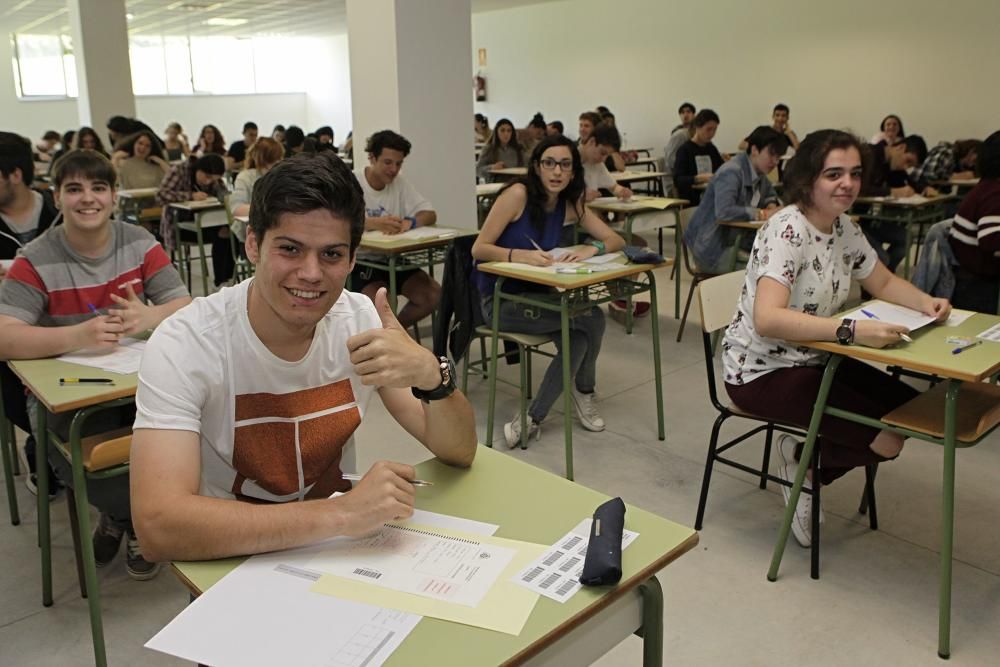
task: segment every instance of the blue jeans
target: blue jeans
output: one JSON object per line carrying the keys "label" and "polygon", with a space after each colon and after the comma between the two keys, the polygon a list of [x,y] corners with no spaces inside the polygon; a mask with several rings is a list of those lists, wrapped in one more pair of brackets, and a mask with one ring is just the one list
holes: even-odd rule
{"label": "blue jeans", "polygon": [[[540,387],[528,410],[528,414],[532,420],[540,424],[562,392],[562,357],[561,318],[558,312],[504,300],[500,306],[499,329],[504,331],[540,335],[550,335],[560,354],[554,358],[547,368]],[[569,318],[570,362],[570,373],[579,392],[592,393],[596,385],[596,363],[600,350],[606,324],[603,311],[595,306],[586,311],[579,313]],[[487,324],[492,322],[493,297],[487,296],[482,299],[482,309]],[[553,290],[549,296],[554,301],[558,301],[558,294]]]}

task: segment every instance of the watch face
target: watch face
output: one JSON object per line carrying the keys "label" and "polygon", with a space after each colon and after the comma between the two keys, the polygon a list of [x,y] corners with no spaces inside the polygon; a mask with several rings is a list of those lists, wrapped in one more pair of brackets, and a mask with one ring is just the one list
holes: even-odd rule
{"label": "watch face", "polygon": [[851,334],[851,330],[849,326],[845,325],[840,325],[836,331],[836,335],[839,343],[845,344],[850,341]]}

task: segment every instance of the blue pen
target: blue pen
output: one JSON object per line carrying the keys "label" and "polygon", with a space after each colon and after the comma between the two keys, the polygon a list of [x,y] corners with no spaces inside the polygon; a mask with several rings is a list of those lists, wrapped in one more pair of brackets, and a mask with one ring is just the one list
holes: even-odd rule
{"label": "blue pen", "polygon": [[100,316],[101,315],[97,308],[92,304],[88,302],[87,306],[90,311],[96,316]]}
{"label": "blue pen", "polygon": [[983,340],[978,340],[959,347],[952,350],[952,354],[958,354],[968,349],[976,346],[982,344]]}

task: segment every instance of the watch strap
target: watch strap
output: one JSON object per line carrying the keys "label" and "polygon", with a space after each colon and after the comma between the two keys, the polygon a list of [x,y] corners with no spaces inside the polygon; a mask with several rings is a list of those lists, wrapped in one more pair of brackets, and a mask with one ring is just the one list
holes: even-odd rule
{"label": "watch strap", "polygon": [[456,382],[454,365],[450,359],[445,356],[438,357],[439,365],[439,370],[441,374],[441,385],[432,390],[423,390],[416,387],[411,387],[412,394],[417,398],[426,403],[432,401],[444,399],[451,395],[457,387]]}

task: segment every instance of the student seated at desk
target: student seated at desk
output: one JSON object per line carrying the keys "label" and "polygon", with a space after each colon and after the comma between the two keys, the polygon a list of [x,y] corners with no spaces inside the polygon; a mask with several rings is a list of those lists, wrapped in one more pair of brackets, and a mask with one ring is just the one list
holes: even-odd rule
{"label": "student seated at desk", "polygon": [[671,135],[672,135],[679,130],[690,128],[697,111],[695,106],[689,102],[685,102],[680,105],[677,111],[680,123],[671,130]]}
{"label": "student seated at desk", "polygon": [[85,126],[77,131],[74,141],[74,150],[93,150],[108,158],[109,156],[99,136],[93,128]]}
{"label": "student seated at desk", "polygon": [[585,111],[580,114],[578,121],[578,144],[581,144],[587,140],[593,132],[596,127],[601,123],[600,115],[592,111]]}
{"label": "student seated at desk", "polygon": [[[157,329],[144,352],[136,398],[137,411],[131,458],[133,516],[146,553],[153,560],[202,560],[292,548],[340,535],[364,536],[388,521],[409,518],[414,508],[413,467],[384,461],[376,463],[353,489],[341,473],[356,471],[341,455],[353,453],[353,436],[375,391],[393,418],[433,454],[452,465],[470,466],[476,453],[475,420],[470,404],[455,386],[454,367],[410,339],[389,308],[384,289],[372,300],[344,289],[366,220],[363,193],[351,171],[330,151],[281,162],[255,185],[246,253],[257,268],[253,279],[199,300]],[[328,498],[335,491],[348,491],[343,497]]]}
{"label": "student seated at desk", "polygon": [[164,157],[158,139],[149,131],[143,130],[135,134],[124,138],[115,147],[116,152],[124,155],[117,165],[119,189],[158,188],[164,178],[170,171],[171,167]]}
{"label": "student seated at desk", "polygon": [[997,314],[1000,301],[1000,132],[995,132],[980,146],[977,166],[982,180],[964,198],[951,225],[949,243],[959,264],[955,271],[955,288],[952,301],[956,307],[981,312]]}
{"label": "student seated at desk", "polygon": [[[908,197],[917,194],[910,183],[907,171],[922,163],[927,155],[926,142],[918,135],[911,135],[895,145],[880,144],[870,145],[863,148],[870,161],[861,193],[864,196]],[[906,246],[906,230],[904,225],[891,222],[874,222],[862,219],[862,227],[869,242],[878,252],[880,260],[894,273],[908,250]],[[922,192],[928,196],[937,194],[933,188],[925,187]]]}
{"label": "student seated at desk", "polygon": [[[0,131],[0,260],[10,261],[31,241],[51,227],[61,223],[61,215],[52,199],[51,190],[37,191],[29,187],[34,177],[34,165],[30,140],[13,133]],[[24,445],[29,471],[25,481],[30,492],[36,493],[35,478],[34,443],[28,418],[25,387],[5,363],[0,363],[0,378],[5,416],[16,426],[29,435],[29,442]],[[0,282],[6,277],[7,268],[0,264]],[[50,493],[55,494],[60,486],[50,484]]]}
{"label": "student seated at desk", "polygon": [[974,178],[978,155],[978,151],[983,142],[975,139],[966,139],[953,142],[940,141],[934,148],[930,149],[921,165],[913,171],[911,178],[919,187],[924,187],[934,181],[945,181],[951,179],[962,180]]}
{"label": "student seated at desk", "polygon": [[[173,202],[202,201],[212,198],[223,199],[227,191],[222,181],[225,170],[223,156],[210,153],[174,166],[161,183],[156,196],[157,203],[162,207],[160,226],[161,241],[168,251],[173,251],[175,247],[174,222],[193,221],[195,213],[171,208],[169,204]],[[227,228],[213,228],[203,229],[203,239],[212,244],[212,260],[215,285],[220,285],[231,278],[234,269]],[[183,236],[195,233],[181,231]]]}
{"label": "student seated at desk", "polygon": [[[373,230],[392,235],[420,226],[432,225],[438,220],[433,205],[425,198],[399,173],[411,149],[411,143],[399,134],[387,129],[372,134],[366,147],[370,162],[356,175],[363,189],[366,211],[365,230]],[[399,320],[406,329],[428,316],[436,309],[440,299],[441,286],[425,272],[417,268],[397,270],[396,281],[399,293],[406,297],[408,302],[398,314]],[[378,289],[389,286],[389,274],[385,270],[357,265],[352,272],[352,289],[365,294],[374,301]],[[383,253],[361,251],[361,256],[375,259],[384,258]]]}
{"label": "student seated at desk", "polygon": [[[92,151],[73,151],[62,158],[54,167],[55,198],[64,215],[64,222],[28,244],[15,261],[0,288],[0,359],[38,359],[86,349],[114,348],[120,338],[147,331],[192,301],[177,272],[154,237],[141,227],[110,220],[115,207],[115,170],[107,159]],[[107,564],[116,556],[124,534],[128,534],[126,565],[130,577],[141,580],[154,577],[159,567],[144,559],[130,522],[127,486],[97,502],[102,515],[93,537],[95,559],[99,567]],[[67,439],[72,412],[49,416],[48,427]],[[122,412],[86,435],[105,431],[131,423],[131,410]],[[65,482],[72,480],[67,463],[55,453],[52,460]],[[35,434],[36,398],[28,397],[29,414]]]}
{"label": "student seated at desk", "polygon": [[474,113],[474,135],[476,143],[486,143],[489,139],[491,135],[491,130],[489,126],[488,118],[483,113]]}
{"label": "student seated at desk", "polygon": [[530,153],[539,142],[546,137],[547,131],[547,125],[541,112],[537,112],[532,118],[526,127],[518,131],[518,139],[526,153]]}
{"label": "student seated at desk", "polygon": [[546,136],[562,136],[564,133],[564,126],[562,122],[557,120],[558,121],[551,121],[547,123]]}
{"label": "student seated at desk", "polygon": [[[854,320],[833,318],[844,306],[854,279],[875,297],[936,316],[939,321],[947,319],[951,308],[946,300],[931,297],[887,270],[858,228],[846,214],[859,192],[862,179],[861,145],[855,137],[839,130],[823,130],[807,135],[786,169],[785,194],[790,205],[773,214],[756,236],[736,314],[723,341],[724,381],[729,396],[738,407],[766,418],[808,427],[828,354],[797,345],[795,341],[836,341],[844,345],[858,344],[878,348],[901,343],[906,328],[874,319]],[[825,416],[820,425],[821,479],[816,480],[811,469],[806,483],[829,484],[854,468],[896,458],[903,446],[903,438],[897,434]],[[847,358],[841,363],[830,390],[829,404],[877,419],[913,398],[918,393],[906,384],[862,362]],[[787,482],[793,481],[803,446],[788,435],[778,437],[779,476]],[[794,535],[803,547],[811,544],[811,495],[801,494],[792,525]],[[787,503],[789,488],[781,487]]]}
{"label": "student seated at desk", "polygon": [[880,131],[871,138],[870,143],[874,145],[893,146],[902,142],[906,137],[902,122],[899,116],[892,114],[888,114],[883,120],[880,125]]}
{"label": "student seated at desk", "polygon": [[[789,126],[789,119],[790,111],[788,106],[782,103],[778,103],[774,108],[772,112],[772,129],[783,135],[787,138],[790,148],[796,150],[800,143],[796,133]],[[745,150],[749,144],[749,136],[741,141],[738,147],[741,150]]]}
{"label": "student seated at desk", "polygon": [[333,128],[330,126],[321,126],[315,131],[316,145],[317,151],[333,150],[336,154],[336,146],[334,142],[335,134]]}
{"label": "student seated at desk", "polygon": [[490,169],[499,169],[517,167],[523,167],[525,163],[525,152],[517,138],[517,134],[512,122],[506,118],[502,118],[495,124],[494,129],[488,141],[481,151],[477,166],[477,176],[484,179],[488,182],[496,182],[496,176],[490,173]]}
{"label": "student seated at desk", "polygon": [[249,121],[243,124],[242,139],[234,142],[230,146],[225,156],[227,170],[232,171],[243,170],[247,152],[256,142],[258,137],[258,127],[256,123]]}
{"label": "student seated at desk", "polygon": [[[231,211],[234,216],[245,216],[249,215],[253,189],[255,182],[283,159],[284,153],[283,145],[273,139],[265,137],[257,140],[247,153],[245,162],[246,168],[239,173],[234,184],[234,188],[229,201]],[[234,221],[232,230],[242,244],[245,240],[245,223]]]}
{"label": "student seated at desk", "polygon": [[[559,261],[575,261],[624,248],[624,240],[591,212],[584,204],[585,185],[580,155],[573,142],[564,137],[550,137],[543,140],[532,153],[528,175],[504,188],[494,204],[472,249],[476,262],[509,261],[548,267],[554,260],[548,251],[558,246],[563,226],[578,223],[594,240],[588,246],[565,257]],[[596,365],[605,328],[604,313],[599,307],[594,307],[570,318],[570,360],[574,385],[572,396],[578,418],[588,431],[602,431],[606,426],[595,405]],[[561,348],[561,322],[559,313],[504,300],[500,308],[499,328],[505,331],[551,335],[557,347]],[[540,425],[562,391],[562,357],[560,353],[549,365],[540,388],[528,410],[529,431],[523,438],[540,437]],[[492,305],[496,276],[475,270],[474,275],[482,300],[482,310],[487,322],[492,322]],[[507,445],[512,448],[522,441],[520,414],[503,427]],[[515,280],[503,283],[506,292],[551,291],[554,295],[556,290]]]}
{"label": "student seated at desk", "polygon": [[631,189],[616,182],[606,166],[606,159],[614,152],[616,144],[620,146],[620,138],[617,130],[614,126],[601,123],[593,131],[585,141],[579,143],[579,152],[583,167],[583,178],[586,186],[585,201],[591,201],[600,196],[603,190],[620,199],[625,200],[631,198],[633,193]]}
{"label": "student seated at desk", "polygon": [[748,148],[721,167],[709,184],[684,236],[684,241],[692,253],[699,269],[712,273],[726,273],[736,266],[738,252],[750,250],[754,235],[737,233],[741,230],[719,226],[719,221],[765,221],[778,209],[779,199],[767,175],[777,165],[779,158],[788,149],[789,139],[769,126],[759,126],[747,138]]}
{"label": "student seated at desk", "polygon": [[164,148],[168,162],[176,162],[189,157],[191,150],[188,144],[181,125],[176,122],[170,122],[165,129]]}
{"label": "student seated at desk", "polygon": [[693,206],[700,202],[701,192],[695,189],[694,185],[707,183],[712,179],[713,175],[723,164],[723,158],[712,142],[720,122],[718,115],[712,109],[701,109],[692,121],[695,129],[694,136],[688,141],[681,145],[677,152],[673,167],[673,176],[675,185],[680,197],[689,201]]}
{"label": "student seated at desk", "polygon": [[225,141],[221,133],[216,126],[210,124],[203,126],[192,155],[200,158],[206,155],[213,154],[224,157],[227,155]]}

